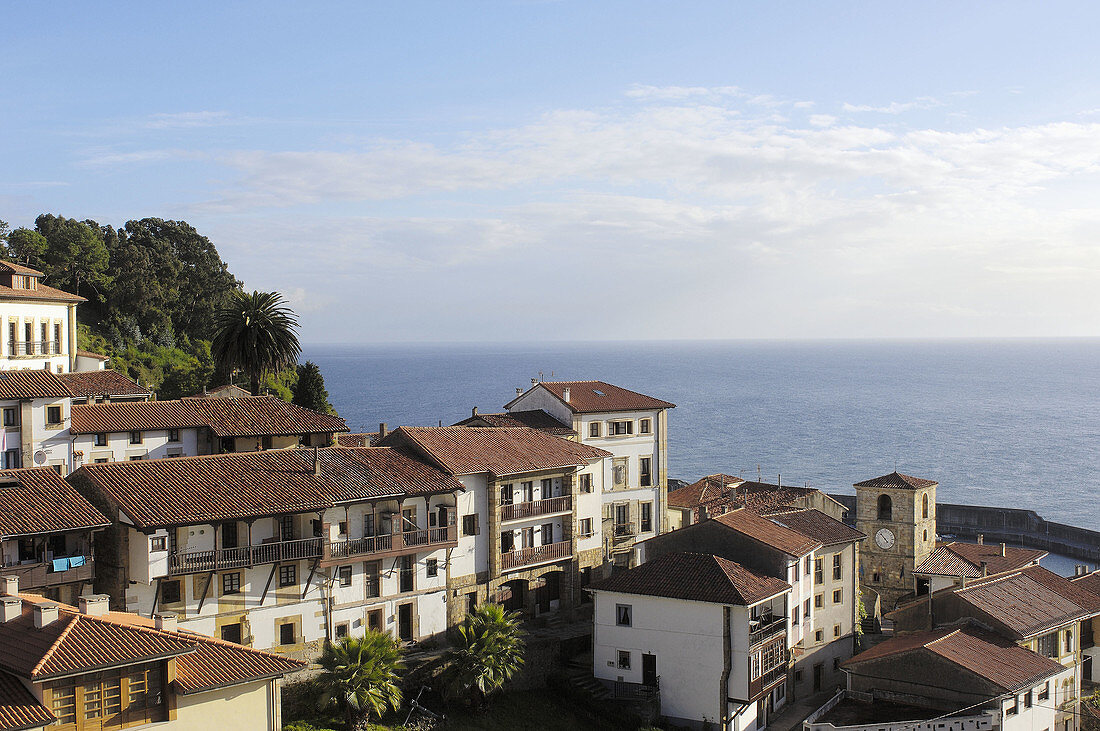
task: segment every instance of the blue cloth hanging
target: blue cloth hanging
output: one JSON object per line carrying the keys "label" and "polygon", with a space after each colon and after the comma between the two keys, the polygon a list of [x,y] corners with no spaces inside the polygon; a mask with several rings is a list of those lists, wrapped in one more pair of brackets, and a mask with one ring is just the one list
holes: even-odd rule
{"label": "blue cloth hanging", "polygon": [[85,557],[81,555],[69,557],[69,567],[74,568],[84,566],[86,561]]}
{"label": "blue cloth hanging", "polygon": [[67,558],[57,558],[52,561],[52,567],[54,572],[62,572],[68,570],[71,561]]}

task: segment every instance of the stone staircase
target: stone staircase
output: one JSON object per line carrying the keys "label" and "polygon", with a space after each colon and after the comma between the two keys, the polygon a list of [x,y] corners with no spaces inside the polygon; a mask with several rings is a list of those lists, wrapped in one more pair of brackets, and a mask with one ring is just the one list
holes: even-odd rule
{"label": "stone staircase", "polygon": [[592,656],[587,654],[573,657],[566,664],[566,675],[571,686],[582,691],[596,700],[607,700],[611,698],[611,692],[592,676]]}

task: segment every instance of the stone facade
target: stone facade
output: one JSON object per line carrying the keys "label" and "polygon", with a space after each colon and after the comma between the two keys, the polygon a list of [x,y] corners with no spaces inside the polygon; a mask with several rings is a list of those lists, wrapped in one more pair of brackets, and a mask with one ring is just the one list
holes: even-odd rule
{"label": "stone facade", "polygon": [[[916,566],[927,558],[935,548],[936,528],[936,483],[921,488],[856,486],[856,528],[868,536],[861,552],[860,572],[863,588],[881,597],[883,613],[892,610],[901,598],[914,594],[913,572]],[[865,597],[865,602],[869,605],[874,601]]]}

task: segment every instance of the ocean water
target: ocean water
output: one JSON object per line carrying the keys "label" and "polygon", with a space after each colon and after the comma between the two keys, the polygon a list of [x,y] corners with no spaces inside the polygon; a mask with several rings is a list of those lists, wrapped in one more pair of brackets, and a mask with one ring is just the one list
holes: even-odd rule
{"label": "ocean water", "polygon": [[677,403],[670,416],[670,476],[690,482],[717,471],[774,481],[853,493],[852,483],[897,470],[940,482],[939,501],[1030,508],[1049,519],[1090,528],[1100,522],[1100,339],[1053,340],[949,341],[696,342],[307,346],[304,356],[320,364],[332,402],[354,431],[375,431],[381,421],[391,426],[451,424],[468,416],[475,405],[483,412],[496,411],[541,374],[545,380],[602,380]]}

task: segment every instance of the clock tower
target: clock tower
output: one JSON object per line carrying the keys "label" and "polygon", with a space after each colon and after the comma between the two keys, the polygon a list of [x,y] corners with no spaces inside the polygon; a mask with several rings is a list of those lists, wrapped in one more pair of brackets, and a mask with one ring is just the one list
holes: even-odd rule
{"label": "clock tower", "polygon": [[[896,472],[855,484],[856,494],[856,528],[868,536],[860,551],[861,587],[881,597],[881,612],[891,611],[899,599],[915,592],[914,568],[928,557],[935,548],[936,528],[936,496],[937,482],[901,474]],[[864,601],[870,612],[873,596],[865,596]]]}

